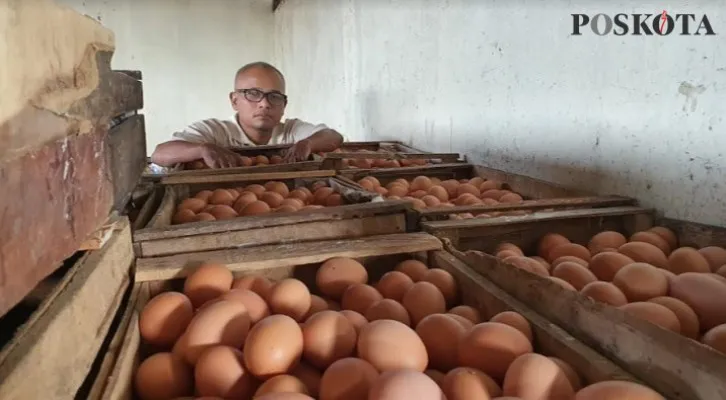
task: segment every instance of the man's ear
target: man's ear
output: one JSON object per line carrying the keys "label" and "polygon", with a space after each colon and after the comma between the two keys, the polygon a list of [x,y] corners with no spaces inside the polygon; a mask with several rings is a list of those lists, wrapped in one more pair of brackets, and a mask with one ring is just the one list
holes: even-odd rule
{"label": "man's ear", "polygon": [[237,100],[237,96],[235,96],[235,92],[230,92],[229,95],[229,99],[232,106],[234,109],[236,106]]}

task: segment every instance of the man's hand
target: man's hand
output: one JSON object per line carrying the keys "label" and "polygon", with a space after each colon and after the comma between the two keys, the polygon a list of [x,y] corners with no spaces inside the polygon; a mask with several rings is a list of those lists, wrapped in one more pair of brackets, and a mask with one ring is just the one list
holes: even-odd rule
{"label": "man's hand", "polygon": [[202,150],[202,158],[205,164],[210,168],[227,168],[241,166],[242,164],[242,160],[240,155],[222,147],[211,144],[204,144]]}
{"label": "man's hand", "polygon": [[300,161],[304,161],[308,159],[312,152],[312,147],[310,141],[307,139],[303,139],[294,144],[288,149],[283,158],[283,162],[287,163]]}

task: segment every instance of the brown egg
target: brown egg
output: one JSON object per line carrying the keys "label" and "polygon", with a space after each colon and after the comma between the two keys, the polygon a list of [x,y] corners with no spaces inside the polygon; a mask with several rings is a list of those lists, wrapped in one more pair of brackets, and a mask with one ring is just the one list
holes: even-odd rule
{"label": "brown egg", "polygon": [[708,261],[699,251],[694,248],[688,247],[681,247],[672,252],[668,260],[667,269],[677,275],[687,272],[698,272],[705,273],[712,272]]}
{"label": "brown egg", "polygon": [[724,265],[718,268],[716,272],[716,274],[717,274],[723,277],[726,277],[726,264],[724,264]]}
{"label": "brown egg", "polygon": [[507,249],[505,250],[501,250],[497,252],[496,253],[496,257],[501,259],[505,259],[511,257],[523,257],[523,254],[520,254],[521,251],[519,252],[512,249]]}
{"label": "brown egg", "polygon": [[427,191],[432,187],[432,183],[429,177],[423,176],[418,176],[412,180],[410,186],[410,191],[416,191],[420,190]]}
{"label": "brown egg", "polygon": [[376,187],[373,181],[367,179],[367,177],[358,181],[358,184],[366,190],[369,191],[374,191]]}
{"label": "brown egg", "polygon": [[430,195],[426,195],[421,198],[421,199],[426,205],[428,207],[434,207],[440,205],[440,201],[437,197]]}
{"label": "brown egg", "polygon": [[216,205],[226,205],[231,207],[234,203],[236,199],[228,190],[224,189],[216,189],[213,193],[208,200],[209,204]]}
{"label": "brown egg", "polygon": [[326,198],[324,204],[327,207],[333,207],[340,206],[344,204],[344,201],[341,195],[337,193],[333,193]]}
{"label": "brown egg", "polygon": [[702,332],[719,325],[726,323],[726,284],[705,274],[695,273],[685,273],[678,276],[671,281],[670,288],[670,296],[679,299],[691,307],[695,312],[698,317]]}
{"label": "brown egg", "polygon": [[244,344],[243,352],[245,364],[250,372],[257,377],[263,379],[276,375],[288,373],[300,360],[303,350],[303,335],[300,327],[296,321],[285,315],[272,315],[260,321],[252,327]]}
{"label": "brown egg", "polygon": [[193,394],[193,373],[190,367],[181,360],[170,353],[156,353],[147,358],[139,365],[135,375],[135,384],[136,392],[142,400],[169,399],[191,395]]}
{"label": "brown egg", "polygon": [[668,281],[664,275],[659,272],[657,268],[649,264],[639,262],[627,265],[619,270],[614,277],[612,283],[616,285],[625,295],[630,302],[640,302],[648,300],[655,297],[664,296],[668,293]]}
{"label": "brown egg", "polygon": [[305,384],[295,376],[283,374],[275,376],[262,383],[255,393],[254,398],[258,398],[271,393],[293,393],[310,394]]}
{"label": "brown egg", "polygon": [[671,249],[674,249],[678,247],[678,240],[677,236],[673,231],[668,228],[657,226],[659,227],[654,227],[648,230],[649,231],[655,233],[660,236],[667,241]]}
{"label": "brown egg", "polygon": [[422,319],[414,329],[425,345],[429,360],[428,366],[442,371],[448,371],[454,368],[458,365],[458,344],[461,339],[466,333],[467,329],[461,324],[453,318],[445,314],[432,314]]}
{"label": "brown egg", "polygon": [[406,309],[397,301],[390,299],[383,299],[378,301],[369,307],[365,313],[365,317],[368,321],[372,321],[384,319],[395,320],[410,326],[411,324],[409,315]]}
{"label": "brown egg", "polygon": [[279,155],[274,155],[270,157],[270,164],[279,164],[283,163],[283,158]]}
{"label": "brown egg", "polygon": [[413,326],[415,326],[425,317],[432,314],[442,313],[446,313],[446,301],[440,290],[431,283],[422,281],[414,284],[405,294],[402,300],[403,305],[409,313]]}
{"label": "brown egg", "polygon": [[404,185],[397,184],[393,184],[388,187],[388,195],[391,196],[397,196],[402,197],[407,195],[408,193],[408,188],[403,186]]}
{"label": "brown egg", "polygon": [[375,286],[384,298],[394,300],[398,302],[402,300],[404,294],[413,284],[412,279],[407,275],[398,271],[390,271],[383,275]]}
{"label": "brown egg", "polygon": [[323,370],[335,361],[347,357],[352,356],[356,346],[357,336],[356,331],[353,325],[346,317],[335,311],[320,311],[309,318],[302,329],[304,343],[303,352],[303,356],[310,364]]}
{"label": "brown egg", "polygon": [[435,185],[436,186],[431,186],[428,191],[429,195],[433,196],[439,200],[439,202],[445,202],[449,200],[449,196],[447,190],[441,186]]}
{"label": "brown egg", "polygon": [[312,202],[313,203],[319,205],[325,205],[325,203],[328,197],[334,193],[334,189],[333,189],[329,187],[322,187],[314,191]]}
{"label": "brown egg", "polygon": [[597,281],[597,277],[588,269],[577,263],[567,261],[559,264],[552,269],[552,276],[554,276],[564,280],[571,284],[577,291],[582,290],[584,286],[592,282]]}
{"label": "brown egg", "polygon": [[506,372],[513,361],[522,354],[533,352],[531,343],[524,334],[509,325],[493,322],[485,322],[474,326],[460,341],[458,350],[460,365],[478,369],[498,381],[503,380]]}
{"label": "brown egg", "polygon": [[513,252],[520,256],[525,256],[524,252],[516,245],[512,243],[503,242],[498,245],[497,246],[495,252],[498,252],[497,253],[501,251],[508,250]]}
{"label": "brown egg", "polygon": [[507,396],[517,396],[526,399],[571,399],[575,393],[567,377],[559,365],[552,360],[540,354],[529,353],[520,356],[512,363],[506,374],[503,385],[503,394]]}
{"label": "brown egg", "polygon": [[641,400],[664,400],[666,399],[658,394],[658,393],[647,387],[634,382],[622,381],[601,381],[586,387],[577,392],[574,400],[622,400],[626,399]]}
{"label": "brown egg", "polygon": [[321,385],[322,373],[305,362],[299,362],[290,372],[290,374],[296,377],[304,383],[310,395],[316,398],[319,396],[320,386]]}
{"label": "brown egg", "polygon": [[[552,269],[551,264],[547,262],[544,258],[537,256],[532,256],[534,257],[529,257],[529,258],[538,262],[548,271],[549,271]],[[563,257],[559,258],[562,259]]]}
{"label": "brown egg", "polygon": [[448,305],[450,306],[457,302],[458,298],[458,286],[454,277],[449,272],[439,268],[431,268],[424,276],[422,281],[431,283],[438,288],[443,295]]}
{"label": "brown egg", "polygon": [[593,236],[589,242],[587,246],[593,256],[601,252],[607,248],[617,248],[628,242],[627,241],[626,237],[620,233],[615,231],[603,231]]}
{"label": "brown egg", "polygon": [[369,392],[378,376],[378,372],[371,364],[364,360],[356,358],[344,358],[333,363],[324,373],[320,385],[320,400],[367,400]]}
{"label": "brown egg", "polygon": [[287,205],[286,205],[278,207],[273,211],[276,213],[284,213],[297,212],[298,210],[296,207]]}
{"label": "brown egg", "polygon": [[280,281],[275,284],[270,291],[267,300],[270,307],[273,313],[287,315],[299,322],[303,320],[311,306],[311,295],[304,283],[296,279],[289,278]]}
{"label": "brown egg", "polygon": [[692,308],[682,301],[672,297],[663,296],[648,300],[648,302],[659,304],[671,310],[678,318],[680,325],[680,333],[685,336],[697,340],[700,332],[700,324],[697,316],[695,312]]}
{"label": "brown egg", "polygon": [[176,211],[172,218],[172,224],[181,224],[188,223],[196,221],[196,214],[192,210],[188,209],[180,209]]}
{"label": "brown egg", "polygon": [[357,283],[349,286],[344,292],[341,299],[341,305],[343,309],[352,310],[364,315],[370,306],[383,299],[383,296],[373,287],[369,285],[361,283]]}
{"label": "brown egg", "polygon": [[593,256],[589,264],[589,269],[599,280],[611,282],[616,273],[625,266],[634,263],[634,260],[627,256],[616,252],[604,251]]}
{"label": "brown egg", "polygon": [[240,302],[245,305],[252,325],[260,320],[270,315],[270,310],[264,299],[259,294],[247,289],[233,289],[224,294],[221,298],[227,300],[231,300]]}
{"label": "brown egg", "polygon": [[[253,398],[256,400],[316,400],[311,397],[305,394],[288,392],[281,393],[271,393],[263,395],[259,397]],[[207,399],[210,400],[222,400],[220,399]],[[201,398],[196,400],[202,400]]]}
{"label": "brown egg", "polygon": [[521,195],[520,195],[516,193],[507,193],[503,195],[498,199],[501,203],[509,203],[509,204],[522,202],[524,200]]}
{"label": "brown egg", "polygon": [[562,279],[553,276],[549,276],[548,279],[557,284],[563,288],[568,290],[577,291],[570,283]]}
{"label": "brown egg", "polygon": [[188,297],[195,308],[199,307],[208,301],[218,297],[230,290],[233,280],[233,275],[226,266],[219,264],[203,264],[191,273],[185,280],[183,292]]}
{"label": "brown egg", "polygon": [[364,266],[354,259],[341,257],[329,259],[321,265],[316,274],[316,285],[325,296],[338,300],[341,298],[345,290],[350,286],[354,284],[365,284],[368,280],[368,273]]}
{"label": "brown egg", "polygon": [[250,290],[258,294],[261,298],[266,300],[273,285],[273,283],[267,278],[263,276],[254,276],[246,276],[235,279],[232,284],[232,289],[245,289]]}
{"label": "brown egg", "polygon": [[448,372],[441,383],[441,387],[447,400],[491,399],[502,395],[502,389],[490,376],[474,368],[458,367]]}
{"label": "brown egg", "polygon": [[659,304],[648,302],[637,302],[637,301],[618,307],[623,311],[673,332],[680,333],[680,323],[675,313],[666,307]]}
{"label": "brown egg", "polygon": [[627,298],[619,288],[610,282],[598,281],[593,281],[583,287],[580,292],[583,296],[592,298],[593,300],[617,307],[627,304]]}
{"label": "brown egg", "polygon": [[498,201],[502,197],[507,193],[505,191],[499,190],[494,189],[492,190],[488,190],[484,192],[481,193],[480,198],[483,199],[490,199]]}
{"label": "brown egg", "polygon": [[549,258],[549,252],[554,248],[560,245],[570,243],[569,239],[568,239],[562,235],[554,233],[548,233],[541,238],[538,244],[538,248],[537,255],[538,255],[551,262],[550,260],[555,260]]}
{"label": "brown egg", "polygon": [[217,219],[212,215],[211,214],[204,212],[200,212],[202,213],[197,214],[194,221],[197,222],[214,221]]}
{"label": "brown egg", "polygon": [[270,163],[269,158],[264,155],[259,155],[255,157],[254,162],[255,165],[266,165]]}
{"label": "brown egg", "polygon": [[439,371],[432,369],[428,369],[424,371],[424,375],[425,374],[435,382],[440,387],[442,387],[442,384],[444,379],[446,375],[443,373]]}
{"label": "brown egg", "polygon": [[489,322],[495,322],[505,324],[510,326],[518,330],[524,334],[528,339],[531,343],[533,340],[533,333],[529,321],[520,314],[512,311],[504,311],[492,317]]}
{"label": "brown egg", "polygon": [[248,191],[244,191],[246,192],[241,193],[234,203],[233,208],[238,214],[241,214],[243,209],[248,205],[258,200],[258,196],[253,193]]}
{"label": "brown egg", "polygon": [[580,390],[582,387],[582,381],[578,374],[575,372],[574,368],[564,361],[558,358],[554,357],[547,357],[556,363],[560,368],[563,372],[567,378],[572,388],[576,391]]}
{"label": "brown egg", "polygon": [[470,194],[476,197],[477,197],[481,194],[480,193],[479,189],[475,186],[471,184],[467,183],[463,184],[461,184],[457,187],[456,191],[458,197],[466,193]]}
{"label": "brown egg", "polygon": [[439,186],[440,186],[446,190],[450,200],[458,196],[457,193],[457,189],[459,185],[460,185],[458,181],[451,179],[453,180],[448,180],[441,182]]}
{"label": "brown egg", "polygon": [[726,355],[726,324],[721,324],[711,329],[705,333],[701,341],[705,344],[722,353]]}
{"label": "brown egg", "polygon": [[256,201],[251,203],[244,207],[242,211],[241,216],[249,216],[262,215],[270,212],[271,210],[270,206],[266,202],[260,201]]}
{"label": "brown egg", "polygon": [[547,277],[550,275],[546,268],[540,263],[532,259],[526,257],[516,256],[511,256],[513,257],[508,257],[501,261],[505,263],[510,264],[518,268],[543,277]]}
{"label": "brown egg", "polygon": [[502,187],[502,183],[494,180],[487,180],[482,183],[479,187],[480,192],[484,192],[488,190],[495,189],[501,189]]}
{"label": "brown egg", "polygon": [[260,196],[260,200],[266,203],[271,208],[277,208],[281,206],[284,199],[284,197],[278,193],[273,191],[269,191],[264,193]]}
{"label": "brown egg", "polygon": [[164,348],[171,348],[183,333],[186,329],[193,316],[193,307],[191,302],[188,297],[181,293],[175,292],[165,292],[159,294],[151,299],[144,307],[139,316],[139,328],[142,339],[147,343]]}
{"label": "brown egg", "polygon": [[647,263],[659,268],[667,269],[668,265],[668,260],[663,252],[655,246],[644,242],[630,242],[618,248],[618,252],[627,256],[636,262]]}
{"label": "brown egg", "polygon": [[262,194],[266,192],[266,191],[265,187],[259,184],[250,184],[244,188],[244,191],[250,192],[254,194],[259,198]]}
{"label": "brown egg", "polygon": [[454,314],[462,317],[468,320],[474,324],[477,324],[481,322],[481,318],[480,314],[478,310],[470,306],[464,305],[460,305],[462,306],[457,306],[453,308],[448,311],[449,314]]}
{"label": "brown egg", "polygon": [[298,188],[291,191],[290,192],[288,198],[291,199],[298,199],[305,203],[307,202],[310,196],[303,190],[300,188]]}
{"label": "brown egg", "polygon": [[712,272],[716,272],[722,265],[726,264],[726,249],[716,246],[710,246],[702,248],[697,251],[709,262],[710,268]]}
{"label": "brown egg", "polygon": [[408,195],[416,199],[421,199],[425,196],[427,196],[427,191],[423,190],[416,190],[418,191],[413,191]]}
{"label": "brown egg", "polygon": [[424,371],[428,363],[428,357],[425,345],[413,329],[397,321],[389,320],[379,320],[368,323],[361,331],[358,339],[357,348],[358,357],[371,363],[377,370],[382,372],[401,369],[409,369],[417,371]]}
{"label": "brown egg", "polygon": [[374,189],[375,192],[385,197],[386,196],[388,195],[388,191],[386,188],[382,187],[379,186]]}
{"label": "brown egg", "polygon": [[254,162],[252,158],[245,156],[241,156],[240,159],[240,166],[246,167],[253,166]]}
{"label": "brown egg", "polygon": [[186,349],[184,355],[185,359],[192,365],[196,364],[198,358],[206,349],[218,345],[225,345],[240,348],[245,341],[250,325],[250,319],[246,308],[241,302],[228,300],[219,300],[207,305],[194,316],[185,333],[186,339]]}
{"label": "brown egg", "polygon": [[206,204],[209,200],[209,199],[213,194],[213,192],[209,190],[203,190],[199,192],[197,192],[194,196],[194,198],[200,199],[204,201]]}
{"label": "brown egg", "polygon": [[642,242],[651,244],[655,246],[661,250],[666,256],[669,255],[672,249],[671,248],[667,241],[657,234],[652,232],[644,231],[642,232],[637,232],[630,237],[630,242]]}
{"label": "brown egg", "polygon": [[[500,204],[499,201],[489,198],[483,198],[482,200],[482,204],[488,206],[496,205]],[[490,217],[494,217],[495,216],[494,213],[489,213]]]}
{"label": "brown egg", "polygon": [[327,301],[321,297],[316,295],[311,295],[311,306],[303,320],[306,321],[313,315],[317,313],[322,311],[329,310],[330,307]]}
{"label": "brown egg", "polygon": [[364,326],[368,324],[368,320],[364,316],[359,313],[355,311],[349,310],[340,310],[340,314],[346,317],[351,323],[354,327],[357,333],[359,334],[361,330]]}
{"label": "brown egg", "polygon": [[198,198],[187,198],[180,203],[177,210],[182,210],[186,209],[190,210],[195,214],[200,212],[206,207],[207,203],[206,201]]}
{"label": "brown egg", "polygon": [[249,398],[254,392],[256,384],[254,377],[245,369],[242,352],[236,348],[225,346],[214,346],[204,351],[200,356],[194,369],[194,380],[197,392],[200,396],[214,396],[224,398]]}
{"label": "brown egg", "polygon": [[428,267],[420,261],[416,260],[406,260],[396,265],[395,270],[403,273],[407,275],[411,278],[414,283],[422,280],[428,271]]}
{"label": "brown egg", "polygon": [[549,258],[545,257],[548,261],[552,262],[558,258],[564,256],[573,256],[584,260],[589,262],[591,255],[589,250],[585,247],[581,245],[573,243],[566,243],[555,246],[549,250],[548,255]]}
{"label": "brown egg", "polygon": [[422,372],[407,370],[401,371],[391,371],[381,374],[377,379],[370,391],[368,399],[383,400],[397,400],[406,399],[429,400],[446,400],[445,396],[437,384],[430,378]]}
{"label": "brown egg", "polygon": [[225,189],[235,198],[235,202],[238,197],[239,197],[240,193],[241,192],[236,189],[232,188],[229,189]]}
{"label": "brown egg", "polygon": [[210,209],[208,213],[215,217],[216,220],[224,220],[233,219],[239,216],[237,213],[232,207],[225,205],[217,205]]}
{"label": "brown egg", "polygon": [[375,177],[373,176],[370,176],[363,178],[366,179],[372,182],[375,188],[376,187],[380,187],[381,185],[380,181]]}

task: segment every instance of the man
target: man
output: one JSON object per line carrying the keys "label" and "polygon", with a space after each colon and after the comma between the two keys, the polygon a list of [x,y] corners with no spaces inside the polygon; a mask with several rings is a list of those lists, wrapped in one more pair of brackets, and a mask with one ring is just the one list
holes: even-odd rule
{"label": "man", "polygon": [[294,144],[286,152],[283,158],[285,162],[290,162],[306,160],[312,153],[333,151],[339,147],[343,141],[342,135],[322,124],[315,125],[296,119],[287,119],[281,122],[287,102],[284,77],[278,69],[266,62],[256,62],[244,66],[238,70],[235,79],[234,91],[229,94],[232,107],[236,112],[234,117],[226,120],[214,119],[202,120],[191,125],[182,131],[173,134],[173,140],[158,145],[152,155],[150,160],[155,164],[168,167],[180,163],[201,160],[210,168],[223,168],[241,166],[241,156],[229,150],[230,147],[253,146],[272,144]]}

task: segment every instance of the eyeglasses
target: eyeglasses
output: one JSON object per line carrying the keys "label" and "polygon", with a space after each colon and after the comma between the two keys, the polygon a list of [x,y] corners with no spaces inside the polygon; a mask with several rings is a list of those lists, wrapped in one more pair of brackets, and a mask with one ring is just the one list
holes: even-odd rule
{"label": "eyeglasses", "polygon": [[257,103],[262,101],[265,97],[269,103],[274,106],[279,106],[287,104],[287,96],[279,92],[275,91],[268,92],[264,92],[258,89],[235,89],[234,92],[243,94],[246,100]]}

